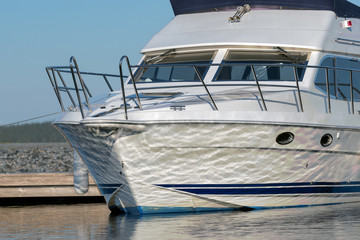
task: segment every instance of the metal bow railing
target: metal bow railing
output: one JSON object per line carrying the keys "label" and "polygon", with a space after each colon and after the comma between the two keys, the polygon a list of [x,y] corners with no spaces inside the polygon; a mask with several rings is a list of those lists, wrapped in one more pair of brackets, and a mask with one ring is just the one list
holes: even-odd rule
{"label": "metal bow railing", "polygon": [[[85,118],[85,112],[83,106],[87,106],[88,110],[92,112],[90,101],[93,95],[82,76],[93,77],[100,77],[105,83],[109,91],[112,92],[114,91],[113,85],[109,81],[110,78],[118,80],[121,76],[119,75],[100,73],[86,72],[81,72],[75,58],[71,56],[69,66],[58,66],[46,67],[46,71],[56,96],[60,105],[62,111],[65,112],[64,100],[60,92],[65,92],[70,100],[70,104],[69,109],[74,109],[78,106],[83,118]],[[70,79],[73,81],[66,81],[64,74],[70,74]],[[83,98],[81,96],[81,91],[84,98],[85,98],[85,102],[83,102]],[[75,98],[71,93],[75,91]],[[72,82],[72,86],[68,85]],[[77,99],[77,104],[75,99]]]}
{"label": "metal bow railing", "polygon": [[[355,110],[354,101],[355,103],[354,91],[360,94],[359,89],[354,86],[354,73],[360,74],[360,69],[354,69],[331,67],[302,65],[288,64],[260,64],[238,63],[206,64],[165,64],[137,65],[131,66],[128,56],[123,56],[119,62],[119,69],[120,75],[86,72],[81,72],[75,58],[71,56],[69,66],[63,66],[47,67],[46,71],[58,100],[62,110],[65,111],[64,103],[60,92],[65,92],[68,96],[71,104],[70,109],[79,108],[83,119],[86,117],[84,107],[85,105],[89,111],[92,111],[90,100],[93,96],[83,78],[83,76],[93,76],[102,77],[111,93],[114,89],[107,78],[120,79],[121,87],[122,105],[118,108],[124,110],[124,114],[126,121],[128,118],[128,111],[126,90],[126,86],[131,84],[135,93],[139,110],[142,112],[143,108],[138,90],[137,83],[142,76],[149,68],[182,67],[192,67],[201,85],[193,84],[189,85],[184,83],[184,86],[176,85],[176,88],[183,87],[203,87],[210,101],[213,110],[219,110],[217,105],[212,95],[209,90],[209,87],[224,86],[249,86],[249,79],[245,84],[241,81],[231,81],[231,83],[220,84],[212,82],[206,84],[199,70],[200,67],[218,67],[220,68],[234,66],[245,66],[250,68],[254,82],[253,86],[256,87],[261,100],[263,110],[268,111],[265,98],[263,92],[263,87],[271,87],[271,85],[266,84],[266,80],[259,80],[255,67],[289,67],[293,69],[294,79],[295,85],[273,85],[276,87],[293,87],[297,93],[300,112],[304,112],[304,109],[301,90],[299,84],[302,79],[299,79],[299,69],[305,70],[310,69],[321,70],[325,71],[325,77],[327,108],[328,113],[332,113],[331,104],[331,96],[330,86],[334,84],[336,92],[337,81],[336,78],[330,83],[329,71],[341,71],[349,73],[348,87],[350,88],[351,113],[355,115]],[[69,87],[63,77],[64,73],[71,74],[73,87]],[[130,76],[124,76],[123,71],[123,66],[125,63]],[[158,89],[155,85],[148,87],[147,85],[146,89]],[[74,97],[71,93],[73,90],[76,93],[77,105]],[[341,96],[346,99],[339,87],[338,89]],[[174,87],[169,84],[168,88]],[[80,92],[82,92],[83,98],[81,96]],[[360,79],[355,80],[360,82]]]}

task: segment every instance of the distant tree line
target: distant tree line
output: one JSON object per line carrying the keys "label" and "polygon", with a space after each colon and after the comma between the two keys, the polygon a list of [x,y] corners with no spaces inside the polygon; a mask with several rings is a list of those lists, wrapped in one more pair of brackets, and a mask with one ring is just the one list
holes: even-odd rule
{"label": "distant tree line", "polygon": [[35,123],[18,125],[8,126],[0,126],[0,143],[23,143],[38,142],[36,143],[43,142],[65,142],[65,139],[54,126],[52,126],[50,122],[44,122],[42,123]]}

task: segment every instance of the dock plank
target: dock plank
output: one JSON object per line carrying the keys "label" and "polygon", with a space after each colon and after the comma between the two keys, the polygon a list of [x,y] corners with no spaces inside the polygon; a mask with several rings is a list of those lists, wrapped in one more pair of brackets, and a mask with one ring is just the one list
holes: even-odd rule
{"label": "dock plank", "polygon": [[75,192],[73,184],[73,173],[22,173],[20,174],[0,174],[0,198],[10,198],[33,197],[88,197],[101,196],[101,195],[96,185],[91,177],[89,179],[89,191],[85,194],[79,194]]}

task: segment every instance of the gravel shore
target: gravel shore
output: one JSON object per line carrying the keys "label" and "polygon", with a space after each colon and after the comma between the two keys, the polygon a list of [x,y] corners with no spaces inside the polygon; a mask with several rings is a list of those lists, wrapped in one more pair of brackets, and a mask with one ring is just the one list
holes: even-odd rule
{"label": "gravel shore", "polygon": [[73,172],[73,152],[71,147],[66,143],[12,143],[10,144],[0,144],[0,173],[34,173],[49,172],[47,173],[56,172]]}

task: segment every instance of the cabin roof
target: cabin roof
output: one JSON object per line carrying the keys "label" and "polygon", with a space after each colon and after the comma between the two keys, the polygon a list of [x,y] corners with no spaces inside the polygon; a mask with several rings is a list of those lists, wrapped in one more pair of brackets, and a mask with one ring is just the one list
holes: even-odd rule
{"label": "cabin roof", "polygon": [[228,18],[234,14],[231,12],[210,12],[194,14],[178,15],[157,34],[149,41],[142,51],[142,53],[165,50],[167,49],[221,47],[229,47],[265,46],[272,47],[277,46],[302,49],[331,51],[359,53],[360,47],[336,43],[337,38],[353,39],[354,40],[359,39],[360,27],[360,20],[354,18],[353,26],[350,30],[341,28],[341,23],[345,19],[339,18],[331,11],[315,11],[311,10],[307,11],[295,10],[251,10],[242,17],[240,22],[232,23],[228,23]]}

